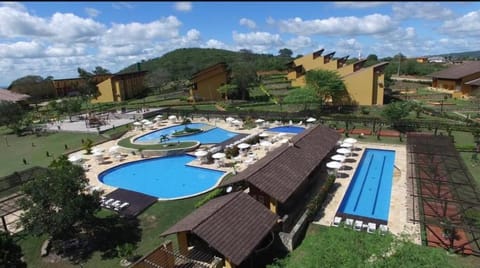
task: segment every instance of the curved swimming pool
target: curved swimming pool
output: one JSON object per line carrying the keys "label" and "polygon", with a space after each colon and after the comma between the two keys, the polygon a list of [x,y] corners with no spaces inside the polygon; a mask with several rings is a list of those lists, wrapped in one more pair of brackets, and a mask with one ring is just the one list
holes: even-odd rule
{"label": "curved swimming pool", "polygon": [[305,128],[298,126],[286,125],[288,126],[283,126],[275,127],[267,129],[269,131],[276,132],[280,132],[297,134],[302,133],[305,129]]}
{"label": "curved swimming pool", "polygon": [[161,129],[148,133],[137,138],[133,141],[136,142],[142,143],[149,142],[159,142],[161,137],[166,134],[169,138],[168,142],[183,141],[198,141],[203,144],[209,144],[220,143],[231,138],[239,134],[237,133],[228,131],[224,129],[201,123],[192,123],[186,125],[190,128],[209,129],[199,133],[185,136],[177,137],[170,136],[176,131],[180,131],[184,129],[185,125],[181,125],[173,126]]}
{"label": "curved swimming pool", "polygon": [[149,159],[126,163],[109,169],[99,174],[98,178],[103,183],[111,186],[142,193],[156,197],[160,199],[176,199],[188,197],[200,194],[213,188],[218,182],[225,172],[197,167],[185,165],[196,158],[187,154],[181,156],[172,156]]}

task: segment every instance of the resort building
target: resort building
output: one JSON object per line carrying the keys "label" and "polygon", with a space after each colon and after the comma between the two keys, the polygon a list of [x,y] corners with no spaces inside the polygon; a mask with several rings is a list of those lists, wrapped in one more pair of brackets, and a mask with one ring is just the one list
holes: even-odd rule
{"label": "resort building", "polygon": [[416,62],[421,63],[426,63],[428,62],[428,58],[426,57],[417,57],[416,60]]}
{"label": "resort building", "polygon": [[98,94],[96,98],[92,99],[92,103],[115,102],[120,102],[129,99],[138,95],[142,93],[145,89],[144,84],[144,78],[147,72],[148,71],[138,71],[136,72],[124,73],[112,75],[107,79],[97,84]]}
{"label": "resort building", "polygon": [[324,70],[337,71],[344,80],[347,90],[351,98],[360,105],[383,105],[384,89],[384,69],[389,62],[384,62],[368,67],[362,67],[367,60],[361,60],[351,64],[347,64],[348,56],[336,59],[334,59],[334,52],[322,56],[324,48],[315,52],[291,61],[288,65],[289,71],[286,78],[291,81],[292,86],[297,87],[301,87],[306,85],[305,76],[306,72],[313,70]]}
{"label": "resort building", "polygon": [[221,86],[230,82],[231,74],[231,70],[225,62],[221,62],[201,70],[193,74],[191,78],[192,86],[190,90],[190,95],[193,100],[219,100],[225,97],[216,90]]}
{"label": "resort building", "polygon": [[460,98],[465,96],[469,96],[471,92],[479,86],[480,72],[480,61],[466,61],[459,65],[453,65],[449,68],[441,71],[430,74],[432,78],[432,87],[435,88],[447,90],[448,92],[452,94],[452,97]]}
{"label": "resort building", "polygon": [[[177,234],[179,253],[184,256],[191,256],[192,247],[198,251],[207,252],[216,256],[223,256],[225,267],[233,267],[240,266],[254,252],[259,251],[262,245],[268,244],[268,234],[279,237],[286,249],[292,250],[298,238],[298,233],[302,228],[294,228],[299,225],[304,227],[308,222],[306,218],[307,204],[326,181],[327,175],[325,164],[333,153],[341,135],[334,130],[322,125],[317,125],[293,137],[288,144],[284,144],[249,166],[244,170],[228,180],[222,187],[232,186],[235,192],[214,199],[181,220],[164,232],[162,236]],[[205,252],[202,256],[209,255]],[[167,261],[162,260],[162,265]]]}
{"label": "resort building", "polygon": [[[58,99],[58,97],[62,97],[74,95],[78,95],[82,89],[87,87],[87,83],[86,79],[82,78],[68,78],[66,79],[57,79],[53,80],[53,85],[55,89],[55,95]],[[105,74],[101,75],[96,75],[92,77],[93,83],[97,84],[104,81],[112,76],[112,74]]]}

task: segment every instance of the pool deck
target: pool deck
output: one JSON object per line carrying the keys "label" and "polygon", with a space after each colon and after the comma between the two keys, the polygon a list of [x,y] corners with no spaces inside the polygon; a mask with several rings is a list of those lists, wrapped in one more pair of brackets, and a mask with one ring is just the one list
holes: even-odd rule
{"label": "pool deck", "polygon": [[336,182],[339,186],[334,193],[330,195],[326,204],[319,213],[313,223],[321,225],[330,226],[338,209],[360,160],[366,148],[390,150],[395,150],[394,174],[393,178],[389,214],[388,223],[389,231],[396,235],[404,234],[408,236],[411,241],[417,244],[421,244],[420,235],[420,225],[410,221],[407,211],[411,205],[411,201],[407,189],[407,159],[406,146],[393,144],[369,143],[361,142],[361,140],[354,146],[361,149],[353,152],[356,154],[350,158],[355,161],[344,163],[352,169],[343,169],[338,172],[346,175],[336,179]]}
{"label": "pool deck", "polygon": [[[97,187],[102,190],[104,194],[108,194],[117,189],[118,188],[104,184],[98,180],[98,176],[100,173],[108,169],[125,163],[142,160],[141,156],[139,155],[124,154],[122,160],[116,160],[108,154],[110,148],[116,145],[118,141],[126,137],[133,136],[138,136],[160,129],[180,124],[181,121],[173,123],[164,119],[161,126],[146,130],[131,130],[118,139],[100,144],[94,147],[104,150],[105,161],[102,163],[97,163],[92,155],[85,155],[85,150],[78,151],[69,155],[81,155],[85,163],[90,167],[86,172],[86,176],[89,181],[89,185],[93,187]],[[242,129],[232,126],[223,120],[219,119],[218,120],[212,119],[209,121],[195,118],[192,123],[203,123],[213,125],[224,129],[230,131],[238,133],[247,134],[260,133],[266,130],[262,128]],[[188,165],[224,171],[227,172],[233,171],[232,160],[225,160],[226,163],[225,167],[217,167],[215,163],[202,164],[196,159],[191,162]],[[253,151],[257,156],[258,160],[263,157],[268,153],[264,148],[259,148]],[[240,172],[246,168],[248,164],[242,162],[236,164],[235,168],[237,172]],[[279,142],[273,144],[271,150],[281,145]],[[215,145],[201,145],[202,148],[208,148]],[[278,125],[272,125],[270,127],[280,126]],[[190,155],[194,155],[192,151]],[[217,185],[221,182],[219,181]]]}

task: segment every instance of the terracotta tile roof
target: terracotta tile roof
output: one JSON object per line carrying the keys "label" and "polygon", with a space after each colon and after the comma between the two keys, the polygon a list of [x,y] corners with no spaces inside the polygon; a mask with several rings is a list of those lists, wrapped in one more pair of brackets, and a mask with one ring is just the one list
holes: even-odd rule
{"label": "terracotta tile roof", "polygon": [[281,203],[285,202],[307,178],[310,174],[335,146],[341,135],[334,130],[320,124],[295,136],[292,140],[293,146],[287,144],[283,145],[267,155],[237,175],[231,178],[227,183],[230,184],[244,180],[258,188]]}
{"label": "terracotta tile roof", "polygon": [[473,80],[472,80],[465,83],[466,84],[471,85],[480,86],[480,78],[477,79]]}
{"label": "terracotta tile roof", "polygon": [[30,96],[26,94],[22,94],[10,91],[11,90],[1,89],[0,87],[0,101],[16,102],[19,101],[28,99]]}
{"label": "terracotta tile roof", "polygon": [[255,248],[271,230],[279,217],[269,210],[263,205],[242,191],[221,196],[210,201],[181,220],[176,224],[161,234],[163,236],[183,231],[189,231],[195,234],[216,250],[229,259],[237,266],[250,255]]}
{"label": "terracotta tile roof", "polygon": [[464,62],[463,64],[459,65],[455,65],[447,69],[437,72],[430,74],[429,76],[437,78],[452,79],[460,79],[464,77],[475,73],[479,73],[480,71],[480,61],[470,61],[468,62]]}

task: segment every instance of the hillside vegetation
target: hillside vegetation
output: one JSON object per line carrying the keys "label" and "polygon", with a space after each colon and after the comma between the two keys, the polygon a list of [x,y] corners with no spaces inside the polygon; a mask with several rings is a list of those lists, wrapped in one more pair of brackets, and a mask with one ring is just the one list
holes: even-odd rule
{"label": "hillside vegetation", "polygon": [[[276,56],[269,54],[257,54],[253,53],[248,50],[242,50],[237,52],[219,49],[207,48],[180,48],[165,54],[161,57],[151,59],[141,62],[141,69],[149,71],[147,78],[147,86],[153,87],[160,86],[169,81],[190,79],[193,74],[205,68],[220,62],[226,62],[232,68],[232,72],[235,73],[235,69],[241,65],[247,65],[255,71],[264,70],[286,70],[286,63],[292,60],[292,58],[283,56]],[[125,72],[129,72],[137,70],[137,64],[133,64],[120,71],[121,73]]]}

